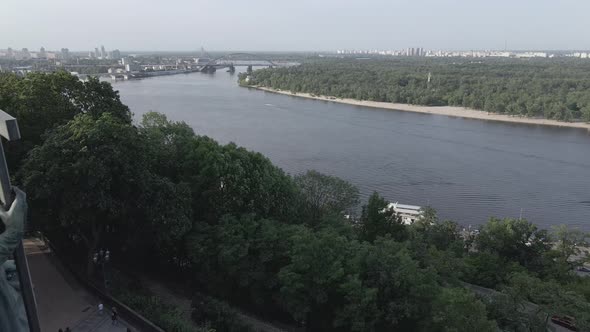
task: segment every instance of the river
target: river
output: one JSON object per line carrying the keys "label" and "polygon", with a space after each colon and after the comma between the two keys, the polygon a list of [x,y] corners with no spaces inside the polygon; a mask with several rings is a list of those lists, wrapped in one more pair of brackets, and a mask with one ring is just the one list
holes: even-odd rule
{"label": "river", "polygon": [[480,225],[492,216],[517,218],[521,215],[542,227],[564,224],[590,231],[590,134],[587,130],[494,122],[361,107],[299,98],[239,87],[236,76],[219,70],[213,76],[199,73],[161,77],[113,83],[114,88],[120,91],[121,97],[139,119],[143,113],[152,110],[166,114],[173,121],[184,121],[193,127],[197,134],[210,136],[222,143],[232,142],[263,154],[289,173],[296,174],[311,169],[343,178],[359,187],[363,202],[375,190],[389,200],[407,204],[434,206],[441,219],[451,219],[465,225]]}

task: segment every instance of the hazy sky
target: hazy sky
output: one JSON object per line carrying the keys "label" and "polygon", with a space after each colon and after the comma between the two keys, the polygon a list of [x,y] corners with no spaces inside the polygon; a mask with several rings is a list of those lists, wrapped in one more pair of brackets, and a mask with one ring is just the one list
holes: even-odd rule
{"label": "hazy sky", "polygon": [[136,50],[196,50],[203,46],[208,50],[267,50],[271,51],[296,50],[373,49],[401,49],[407,47],[422,47],[432,49],[503,49],[506,40],[509,49],[590,49],[590,0],[296,0],[166,0],[0,0],[0,47],[37,49],[43,45],[47,50],[67,47],[71,50],[88,50],[103,44],[107,49]]}

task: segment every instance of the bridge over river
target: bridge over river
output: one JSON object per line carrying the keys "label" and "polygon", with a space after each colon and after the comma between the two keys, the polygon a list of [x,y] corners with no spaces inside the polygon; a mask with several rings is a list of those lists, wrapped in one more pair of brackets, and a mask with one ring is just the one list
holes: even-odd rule
{"label": "bridge over river", "polygon": [[295,62],[282,61],[272,60],[259,55],[248,53],[231,53],[214,59],[206,58],[201,58],[197,59],[197,65],[203,64],[199,69],[202,72],[208,73],[213,72],[217,69],[228,67],[232,68],[236,66],[268,67],[287,67],[300,64]]}

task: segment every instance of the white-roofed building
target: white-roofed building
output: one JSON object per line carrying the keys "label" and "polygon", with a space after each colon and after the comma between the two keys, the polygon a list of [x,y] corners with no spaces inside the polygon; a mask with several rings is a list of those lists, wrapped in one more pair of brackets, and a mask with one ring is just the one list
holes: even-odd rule
{"label": "white-roofed building", "polygon": [[400,204],[397,202],[388,204],[388,208],[393,210],[395,213],[399,214],[402,219],[402,223],[406,225],[412,224],[422,215],[421,207],[412,205]]}

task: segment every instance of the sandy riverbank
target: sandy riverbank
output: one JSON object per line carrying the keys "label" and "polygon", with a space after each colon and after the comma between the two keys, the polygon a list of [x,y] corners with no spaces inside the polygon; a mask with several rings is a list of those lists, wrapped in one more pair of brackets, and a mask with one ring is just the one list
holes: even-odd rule
{"label": "sandy riverbank", "polygon": [[554,120],[518,117],[500,114],[495,114],[462,107],[446,106],[425,106],[384,102],[366,101],[351,99],[346,99],[314,95],[307,93],[293,93],[289,91],[278,90],[264,87],[250,86],[253,88],[269,92],[305,98],[334,102],[360,106],[422,113],[432,114],[492,121],[497,121],[552,126],[578,128],[586,129],[590,130],[590,124],[579,122],[563,122]]}

